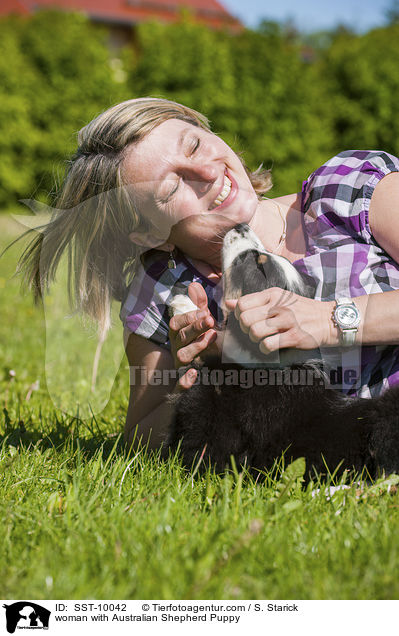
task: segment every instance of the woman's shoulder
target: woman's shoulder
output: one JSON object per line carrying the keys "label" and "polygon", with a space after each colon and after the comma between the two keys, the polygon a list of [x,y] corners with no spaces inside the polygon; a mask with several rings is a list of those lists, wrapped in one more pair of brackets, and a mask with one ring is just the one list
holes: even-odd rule
{"label": "woman's shoulder", "polygon": [[351,210],[354,203],[360,200],[370,200],[375,186],[382,177],[393,171],[399,171],[399,159],[393,155],[381,150],[346,150],[330,158],[321,166],[314,171],[303,184],[302,195],[305,212],[312,203],[322,202],[324,208],[328,205],[333,206],[337,202],[341,203],[341,209],[347,205]]}
{"label": "woman's shoulder", "polygon": [[389,153],[379,150],[346,150],[332,157],[310,175],[307,180],[303,182],[302,191],[302,202],[303,210],[308,227],[308,232],[315,236],[319,242],[321,236],[331,238],[330,234],[342,238],[343,233],[356,240],[360,239],[367,243],[372,240],[368,217],[371,198],[377,183],[386,175],[393,171],[399,171],[399,159]]}
{"label": "woman's shoulder", "polygon": [[317,179],[318,183],[326,182],[330,183],[346,181],[351,182],[349,175],[351,175],[352,181],[357,174],[371,175],[369,174],[380,173],[386,174],[390,172],[399,170],[399,158],[389,153],[382,150],[346,150],[337,154],[330,158],[312,173],[308,178],[308,183]]}

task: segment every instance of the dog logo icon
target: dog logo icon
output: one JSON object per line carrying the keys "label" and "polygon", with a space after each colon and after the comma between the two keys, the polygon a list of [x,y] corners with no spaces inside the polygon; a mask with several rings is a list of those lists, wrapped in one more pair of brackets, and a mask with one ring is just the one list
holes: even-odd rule
{"label": "dog logo icon", "polygon": [[6,626],[8,633],[14,634],[16,628],[21,629],[48,629],[49,619],[51,612],[45,608],[37,604],[30,601],[19,601],[10,605],[4,604],[3,606],[6,611]]}

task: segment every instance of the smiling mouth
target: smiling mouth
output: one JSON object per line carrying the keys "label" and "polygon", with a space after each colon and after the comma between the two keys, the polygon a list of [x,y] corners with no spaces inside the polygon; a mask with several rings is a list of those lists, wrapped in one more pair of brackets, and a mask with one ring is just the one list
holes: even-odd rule
{"label": "smiling mouth", "polygon": [[222,189],[219,194],[209,208],[209,210],[213,210],[222,206],[230,204],[231,195],[235,193],[237,189],[235,183],[233,188],[233,183],[227,175],[226,173],[224,176],[224,180]]}

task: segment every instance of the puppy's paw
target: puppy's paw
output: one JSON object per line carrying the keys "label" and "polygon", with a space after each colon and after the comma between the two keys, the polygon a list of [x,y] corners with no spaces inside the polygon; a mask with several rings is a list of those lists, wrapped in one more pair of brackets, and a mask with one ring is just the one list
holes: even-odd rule
{"label": "puppy's paw", "polygon": [[169,305],[169,313],[170,317],[179,314],[183,314],[192,311],[198,310],[198,308],[188,295],[179,294],[175,295]]}

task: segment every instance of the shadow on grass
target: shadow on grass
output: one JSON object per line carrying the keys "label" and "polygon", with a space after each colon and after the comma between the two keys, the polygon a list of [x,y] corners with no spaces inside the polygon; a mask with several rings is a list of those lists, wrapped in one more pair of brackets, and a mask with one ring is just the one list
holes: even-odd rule
{"label": "shadow on grass", "polygon": [[3,411],[5,424],[4,434],[0,434],[0,445],[7,447],[34,449],[39,445],[43,450],[50,449],[62,452],[67,449],[71,452],[78,449],[89,459],[101,448],[103,457],[106,461],[111,452],[127,456],[128,451],[124,442],[122,433],[105,434],[100,429],[96,431],[88,427],[87,423],[74,417],[70,422],[66,423],[54,417],[54,426],[48,431],[33,430],[26,427],[24,421],[12,422],[5,407]]}

